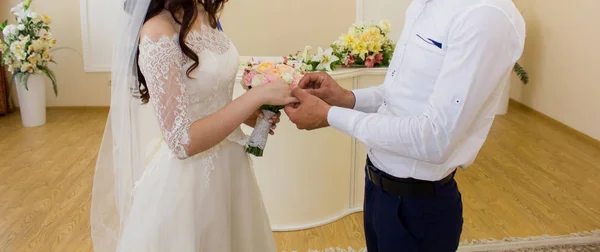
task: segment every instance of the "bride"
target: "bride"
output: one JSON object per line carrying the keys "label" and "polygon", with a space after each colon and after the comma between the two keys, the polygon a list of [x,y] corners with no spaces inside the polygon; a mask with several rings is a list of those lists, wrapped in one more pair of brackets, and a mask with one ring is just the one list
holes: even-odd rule
{"label": "bride", "polygon": [[[298,101],[291,96],[291,89],[284,83],[258,86],[232,101],[232,92],[239,64],[237,50],[229,39],[218,29],[217,15],[228,0],[127,0],[125,6],[113,60],[111,109],[98,159],[93,188],[91,222],[94,251],[156,252],[188,252],[196,251],[219,252],[246,251],[267,252],[276,250],[270,226],[249,158],[244,150],[245,136],[239,127],[243,123],[253,126],[257,119],[257,110],[263,104],[283,105]],[[136,109],[139,104],[148,102],[152,105],[161,134],[145,156],[141,154],[141,130],[151,126],[140,123]],[[278,115],[269,119],[273,126],[279,121]],[[134,98],[134,94],[139,92],[141,99]]]}

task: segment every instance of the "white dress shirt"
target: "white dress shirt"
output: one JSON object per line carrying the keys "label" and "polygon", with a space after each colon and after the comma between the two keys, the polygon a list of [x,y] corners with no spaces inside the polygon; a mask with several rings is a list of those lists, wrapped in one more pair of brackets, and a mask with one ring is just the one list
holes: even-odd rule
{"label": "white dress shirt", "polygon": [[413,0],[406,12],[406,21],[384,83],[375,87],[353,91],[356,98],[355,109],[332,107],[327,117],[331,126],[364,142],[369,148],[368,154],[375,166],[387,173],[396,177],[436,181],[448,175],[458,167],[465,167],[473,163],[488,134],[496,113],[506,80],[523,51],[525,36],[525,23],[520,13],[511,0]]}

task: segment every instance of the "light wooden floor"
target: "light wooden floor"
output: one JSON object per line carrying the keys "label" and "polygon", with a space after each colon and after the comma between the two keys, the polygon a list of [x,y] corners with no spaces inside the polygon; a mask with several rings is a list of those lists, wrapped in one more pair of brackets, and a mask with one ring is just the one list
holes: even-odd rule
{"label": "light wooden floor", "polygon": [[[600,229],[600,145],[569,130],[516,104],[512,104],[508,115],[497,118],[492,131],[475,164],[457,175],[464,201],[465,221],[463,239],[500,238],[510,236],[522,237],[545,234],[558,235]],[[21,128],[19,115],[14,114],[7,117],[0,117],[0,252],[24,251],[50,251],[54,252],[91,251],[91,242],[89,236],[89,209],[91,188],[95,161],[107,114],[107,109],[48,109],[48,125],[37,128]],[[299,232],[275,233],[279,248],[286,251],[296,250],[301,252],[311,249],[322,249],[333,246],[360,248],[364,247],[361,214],[355,214],[327,226]]]}

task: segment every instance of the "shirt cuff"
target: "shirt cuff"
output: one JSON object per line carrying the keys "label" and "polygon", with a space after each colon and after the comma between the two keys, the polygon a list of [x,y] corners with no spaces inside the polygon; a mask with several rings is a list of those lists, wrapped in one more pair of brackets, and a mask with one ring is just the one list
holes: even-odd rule
{"label": "shirt cuff", "polygon": [[329,111],[327,119],[330,126],[344,133],[353,136],[354,128],[358,119],[362,112],[345,108],[332,106]]}
{"label": "shirt cuff", "polygon": [[367,89],[360,89],[350,91],[353,92],[355,99],[354,109],[360,111],[365,111],[373,107],[376,99],[376,97],[374,97],[374,91],[369,88],[365,88]]}

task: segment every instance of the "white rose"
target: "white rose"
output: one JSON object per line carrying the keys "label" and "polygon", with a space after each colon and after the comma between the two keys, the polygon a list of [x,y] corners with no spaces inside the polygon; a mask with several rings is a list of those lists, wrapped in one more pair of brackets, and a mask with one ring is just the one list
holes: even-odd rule
{"label": "white rose", "polygon": [[342,66],[343,65],[347,65],[349,61],[349,57],[347,55],[345,56],[341,59]]}
{"label": "white rose", "polygon": [[308,64],[304,64],[306,65],[302,65],[300,68],[302,71],[309,72],[313,70],[313,69],[312,65]]}
{"label": "white rose", "polygon": [[19,39],[23,44],[24,44],[30,41],[30,35],[25,36],[21,35],[20,34]]}
{"label": "white rose", "polygon": [[[14,58],[10,51],[8,51],[4,53],[3,56],[4,61],[5,65],[8,65],[13,64],[14,60]],[[6,47],[5,49],[7,49]]]}
{"label": "white rose", "polygon": [[286,83],[291,84],[294,78],[293,74],[289,73],[284,73],[286,74],[281,75],[281,77]]}
{"label": "white rose", "polygon": [[258,74],[254,76],[252,80],[252,85],[251,83],[252,87],[254,87],[260,85],[262,81],[264,78],[264,76],[260,74]]}
{"label": "white rose", "polygon": [[25,25],[23,24],[19,24],[17,28],[18,28],[19,31],[21,31],[25,30]]}
{"label": "white rose", "polygon": [[43,19],[41,15],[36,12],[32,12],[27,15],[31,18],[34,23],[43,22]]}
{"label": "white rose", "polygon": [[5,38],[9,38],[15,36],[17,33],[18,29],[16,25],[12,24],[11,25],[7,25],[2,32]]}

